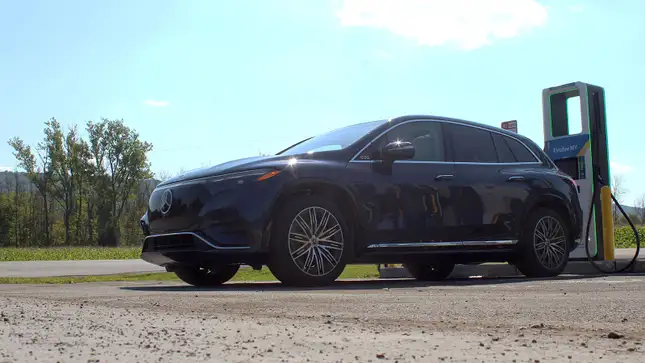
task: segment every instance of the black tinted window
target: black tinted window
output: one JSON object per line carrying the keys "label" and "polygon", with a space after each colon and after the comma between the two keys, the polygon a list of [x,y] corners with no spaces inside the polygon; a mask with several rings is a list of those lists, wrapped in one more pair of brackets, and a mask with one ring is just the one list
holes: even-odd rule
{"label": "black tinted window", "polygon": [[492,135],[497,153],[499,162],[504,163],[508,163],[517,162],[517,161],[512,151],[507,142],[505,142],[506,137],[502,136],[503,135],[493,133]]}
{"label": "black tinted window", "polygon": [[529,149],[522,144],[516,140],[509,137],[504,137],[504,139],[513,153],[517,162],[537,162],[535,156],[531,153]]}
{"label": "black tinted window", "polygon": [[441,124],[437,122],[423,121],[412,122],[401,125],[394,128],[382,136],[357,159],[362,160],[381,160],[380,151],[387,143],[394,141],[404,141],[411,142],[415,148],[415,157],[409,160],[418,161],[445,161],[444,146]]}
{"label": "black tinted window", "polygon": [[472,127],[453,124],[445,124],[445,128],[450,136],[455,162],[469,162],[492,163],[498,162],[496,151],[492,136],[490,132],[482,129]]}

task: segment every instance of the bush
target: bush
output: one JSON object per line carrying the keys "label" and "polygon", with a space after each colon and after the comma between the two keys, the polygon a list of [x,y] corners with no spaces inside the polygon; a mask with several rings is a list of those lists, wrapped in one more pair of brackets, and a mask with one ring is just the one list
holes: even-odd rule
{"label": "bush", "polygon": [[[624,226],[615,228],[614,233],[615,248],[636,248],[636,239],[633,231],[630,226]],[[639,233],[639,237],[641,241],[641,246],[645,248],[645,227],[636,227]]]}

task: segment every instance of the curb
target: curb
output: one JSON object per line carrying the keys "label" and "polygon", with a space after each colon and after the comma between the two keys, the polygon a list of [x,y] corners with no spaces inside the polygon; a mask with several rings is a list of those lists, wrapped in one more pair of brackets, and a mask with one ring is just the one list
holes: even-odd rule
{"label": "curb", "polygon": [[[464,278],[479,277],[488,278],[524,276],[515,266],[507,264],[482,264],[478,265],[456,265],[449,278]],[[563,273],[573,275],[606,275],[596,269],[587,261],[574,261],[569,262]],[[380,278],[413,278],[404,267],[381,267],[380,271]],[[597,261],[596,264],[602,269],[606,271],[615,271],[621,269],[629,263],[629,260],[621,260],[619,261]],[[631,268],[623,273],[645,273],[645,260],[637,260]]]}

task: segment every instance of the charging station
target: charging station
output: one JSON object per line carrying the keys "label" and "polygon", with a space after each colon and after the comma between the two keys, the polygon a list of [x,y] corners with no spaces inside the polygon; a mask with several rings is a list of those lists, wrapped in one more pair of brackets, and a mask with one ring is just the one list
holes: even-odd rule
{"label": "charging station", "polygon": [[[595,260],[613,260],[613,220],[611,215],[610,168],[608,150],[604,88],[581,82],[576,82],[544,89],[542,94],[543,100],[543,117],[545,152],[561,170],[571,176],[577,184],[579,198],[583,212],[583,239],[587,228],[587,222],[591,221],[587,241],[579,241],[576,248],[570,255],[570,260],[586,259],[589,251],[589,257]],[[580,120],[570,119],[569,101],[579,97],[579,103],[574,106],[579,107]],[[601,177],[605,185],[602,191],[594,190],[597,186],[597,177]],[[604,248],[611,243],[611,249]],[[591,219],[588,213],[592,213]]]}

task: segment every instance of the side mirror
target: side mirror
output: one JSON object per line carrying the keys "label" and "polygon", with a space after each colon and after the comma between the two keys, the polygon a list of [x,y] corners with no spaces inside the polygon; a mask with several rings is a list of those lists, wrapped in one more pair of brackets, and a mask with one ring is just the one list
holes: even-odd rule
{"label": "side mirror", "polygon": [[415,156],[415,149],[412,143],[408,142],[396,141],[387,144],[382,148],[381,153],[384,159],[395,160],[401,160],[410,159]]}

